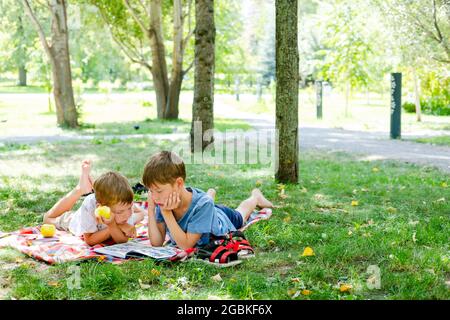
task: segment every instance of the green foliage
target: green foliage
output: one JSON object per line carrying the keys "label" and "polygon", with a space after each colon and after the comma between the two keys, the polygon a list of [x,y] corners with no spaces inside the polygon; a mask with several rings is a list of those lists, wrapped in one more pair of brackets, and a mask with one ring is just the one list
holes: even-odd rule
{"label": "green foliage", "polygon": [[408,102],[406,102],[402,104],[402,107],[406,112],[411,113],[415,113],[416,111],[416,107],[414,103]]}

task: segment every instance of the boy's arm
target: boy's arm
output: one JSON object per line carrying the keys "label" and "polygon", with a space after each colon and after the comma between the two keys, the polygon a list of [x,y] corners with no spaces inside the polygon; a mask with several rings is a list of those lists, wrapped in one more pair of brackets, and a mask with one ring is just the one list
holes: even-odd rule
{"label": "boy's arm", "polygon": [[176,220],[172,212],[173,211],[163,210],[162,212],[167,226],[169,229],[173,239],[176,242],[177,246],[184,250],[186,249],[195,247],[197,241],[201,238],[202,234],[193,233],[185,232],[181,229]]}
{"label": "boy's arm", "polygon": [[123,243],[128,241],[128,238],[118,226],[115,222],[111,222],[106,229],[101,230],[94,233],[84,233],[84,240],[89,246],[93,246],[101,243],[111,238],[117,243]]}
{"label": "boy's arm", "polygon": [[89,246],[93,246],[97,244],[101,243],[109,239],[111,236],[108,228],[102,230],[94,233],[84,233],[84,240]]}
{"label": "boy's arm", "polygon": [[128,238],[119,227],[116,223],[115,220],[113,220],[108,224],[107,224],[110,235],[116,243],[124,243],[128,241]]}
{"label": "boy's arm", "polygon": [[156,219],[156,215],[154,202],[151,198],[151,194],[149,190],[148,197],[148,235],[152,246],[162,246],[164,242],[166,233],[165,227],[165,223],[158,223]]}

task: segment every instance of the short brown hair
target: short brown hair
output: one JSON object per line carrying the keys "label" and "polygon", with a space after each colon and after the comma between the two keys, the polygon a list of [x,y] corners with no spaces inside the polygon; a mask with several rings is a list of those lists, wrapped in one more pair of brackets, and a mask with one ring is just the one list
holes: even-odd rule
{"label": "short brown hair", "polygon": [[118,203],[132,203],[134,198],[134,194],[132,189],[128,181],[124,176],[119,173],[112,171],[110,171],[103,174],[95,180],[93,186],[95,193],[96,201],[102,205],[112,206]]}
{"label": "short brown hair", "polygon": [[164,184],[173,184],[177,178],[181,177],[184,181],[186,178],[186,174],[185,165],[182,159],[176,153],[169,151],[161,151],[150,158],[145,166],[143,175],[142,180],[145,186],[150,187],[157,183]]}

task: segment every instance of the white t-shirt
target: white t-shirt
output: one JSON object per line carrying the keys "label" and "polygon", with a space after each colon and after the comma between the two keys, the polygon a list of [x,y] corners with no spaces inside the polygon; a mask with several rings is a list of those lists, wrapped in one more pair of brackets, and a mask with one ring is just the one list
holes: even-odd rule
{"label": "white t-shirt", "polygon": [[[78,210],[74,213],[70,222],[69,227],[70,232],[76,236],[81,236],[85,233],[94,233],[103,229],[107,228],[107,225],[100,223],[98,225],[95,216],[96,202],[95,194],[91,194],[85,198],[82,204]],[[136,225],[136,215],[134,212],[126,222],[131,225]]]}

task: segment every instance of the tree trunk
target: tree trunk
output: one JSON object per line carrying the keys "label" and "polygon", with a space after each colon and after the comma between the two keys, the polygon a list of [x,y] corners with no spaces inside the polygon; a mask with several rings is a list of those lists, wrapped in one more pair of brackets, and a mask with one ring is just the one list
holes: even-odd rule
{"label": "tree trunk", "polygon": [[[214,142],[214,138],[212,132],[214,125],[213,107],[214,101],[214,74],[215,52],[215,34],[216,32],[214,18],[214,0],[195,0],[196,21],[195,36],[195,54],[194,93],[194,97],[192,115],[192,123],[190,135],[191,139],[191,152],[198,151],[201,142],[201,150],[204,151],[206,147]],[[196,126],[201,123],[201,130]],[[205,135],[208,130],[210,131]]]}
{"label": "tree trunk", "polygon": [[235,93],[236,101],[240,101],[240,94],[239,90],[240,84],[240,78],[239,76],[235,76]]}
{"label": "tree trunk", "polygon": [[42,44],[49,59],[52,68],[53,82],[53,91],[56,108],[58,125],[70,127],[74,128],[78,126],[78,116],[74,100],[72,83],[72,79],[70,63],[70,56],[68,42],[68,36],[67,19],[66,4],[65,0],[52,0],[48,2],[49,8],[51,12],[51,44],[48,43],[43,30],[32,10],[28,0],[23,0],[24,6],[34,25],[39,35]]}
{"label": "tree trunk", "polygon": [[165,47],[163,38],[162,23],[162,15],[161,0],[152,0],[150,6],[150,32],[149,37],[152,55],[152,73],[157,103],[157,116],[159,119],[163,119],[165,115],[169,90],[169,84],[167,68],[165,57]]}
{"label": "tree trunk", "polygon": [[349,115],[349,111],[350,95],[351,86],[350,88],[350,83],[349,81],[346,85],[346,91],[345,108],[345,117],[347,118]]}
{"label": "tree trunk", "polygon": [[414,82],[415,98],[416,114],[416,118],[418,122],[421,122],[421,111],[420,96],[420,92],[419,81],[416,70],[414,67],[413,70]]}
{"label": "tree trunk", "polygon": [[52,71],[54,84],[53,91],[57,113],[58,125],[73,127],[78,127],[78,117],[73,94],[72,80],[68,39],[67,16],[65,0],[54,0],[51,2],[52,18],[52,45],[50,49],[52,56]]}
{"label": "tree trunk", "polygon": [[20,65],[18,69],[18,74],[19,78],[18,85],[21,86],[27,86],[27,71],[24,65]]}
{"label": "tree trunk", "polygon": [[298,130],[298,107],[299,73],[298,30],[297,31],[298,21],[298,4],[297,0],[275,0],[276,12],[276,127],[278,134],[278,149],[276,165],[277,167],[275,177],[279,182],[288,183],[298,183],[298,155],[299,151]]}
{"label": "tree trunk", "polygon": [[180,94],[183,75],[183,69],[182,71],[183,61],[183,32],[182,7],[181,0],[174,0],[174,29],[173,40],[172,71],[170,84],[169,89],[167,105],[164,116],[165,119],[178,119],[178,112],[179,98]]}

